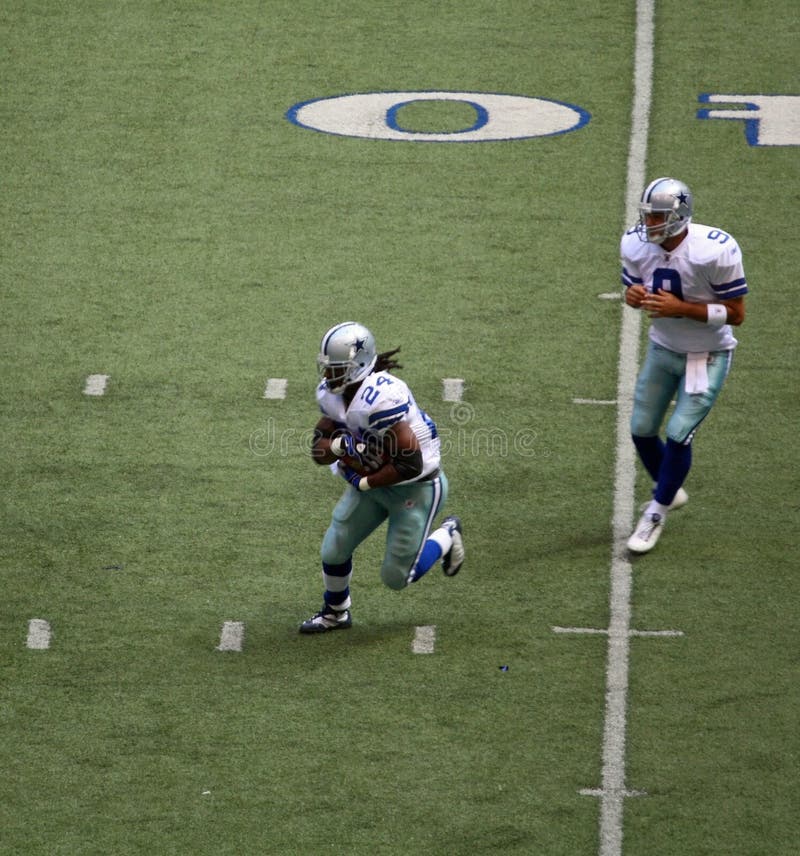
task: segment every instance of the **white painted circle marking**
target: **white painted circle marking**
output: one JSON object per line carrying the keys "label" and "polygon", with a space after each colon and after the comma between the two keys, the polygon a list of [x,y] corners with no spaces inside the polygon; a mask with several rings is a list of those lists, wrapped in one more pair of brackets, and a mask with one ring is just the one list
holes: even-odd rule
{"label": "white painted circle marking", "polygon": [[[445,143],[502,141],[556,135],[579,129],[589,122],[591,114],[577,106],[545,98],[494,93],[439,91],[395,91],[358,93],[319,98],[296,104],[287,111],[286,118],[296,125],[325,133],[343,136],[384,140]],[[444,133],[431,133],[406,130],[399,125],[397,115],[400,108],[422,101],[440,101],[462,102],[472,107],[476,117],[465,129]]]}

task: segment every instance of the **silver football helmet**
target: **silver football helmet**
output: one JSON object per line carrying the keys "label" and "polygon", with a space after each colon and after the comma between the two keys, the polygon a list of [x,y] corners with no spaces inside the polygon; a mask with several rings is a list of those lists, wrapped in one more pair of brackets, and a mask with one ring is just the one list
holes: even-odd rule
{"label": "silver football helmet", "polygon": [[377,352],[374,336],[365,326],[353,321],[348,321],[336,325],[325,333],[322,339],[317,363],[320,377],[329,391],[335,394],[341,394],[347,386],[359,382],[368,376],[376,364]]}
{"label": "silver football helmet", "polygon": [[[641,241],[660,244],[667,238],[682,232],[691,222],[693,211],[693,195],[686,184],[674,178],[664,177],[653,180],[643,191],[639,204],[639,219],[636,230]],[[649,214],[664,214],[664,222],[647,226],[644,218]]]}

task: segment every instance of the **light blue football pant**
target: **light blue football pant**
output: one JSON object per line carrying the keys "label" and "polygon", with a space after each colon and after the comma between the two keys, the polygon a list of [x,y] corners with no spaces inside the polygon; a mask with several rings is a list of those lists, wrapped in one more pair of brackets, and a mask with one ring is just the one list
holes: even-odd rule
{"label": "light blue football pant", "polygon": [[321,551],[322,562],[332,565],[341,565],[349,559],[359,544],[388,519],[385,553],[380,573],[382,583],[393,589],[403,589],[408,583],[409,577],[417,562],[436,516],[447,500],[448,482],[443,472],[434,479],[409,484],[377,488],[362,493],[349,485],[334,508],[331,522],[323,540]]}
{"label": "light blue football pant", "polygon": [[698,427],[708,414],[720,392],[731,367],[733,351],[718,351],[710,353],[707,369],[709,386],[707,392],[690,394],[685,391],[686,355],[669,350],[650,342],[644,364],[639,373],[635,388],[631,427],[631,434],[644,437],[657,435],[672,400],[677,396],[675,408],[666,425],[666,437],[682,445],[690,443]]}

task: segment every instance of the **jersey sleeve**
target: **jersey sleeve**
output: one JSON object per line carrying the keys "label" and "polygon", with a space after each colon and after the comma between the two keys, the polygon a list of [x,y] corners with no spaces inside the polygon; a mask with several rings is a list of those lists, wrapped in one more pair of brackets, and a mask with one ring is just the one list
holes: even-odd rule
{"label": "jersey sleeve", "polygon": [[411,407],[411,398],[409,389],[403,381],[393,376],[386,375],[379,379],[373,388],[378,393],[370,403],[366,418],[365,432],[380,436],[394,425],[408,418]]}
{"label": "jersey sleeve", "polygon": [[345,427],[345,423],[342,420],[340,414],[338,414],[335,406],[336,402],[332,398],[332,394],[327,391],[324,383],[320,383],[316,392],[316,397],[321,414],[335,422],[339,427]]}
{"label": "jersey sleeve", "polygon": [[371,412],[368,419],[368,430],[372,433],[382,435],[391,427],[407,418],[410,410],[410,401],[407,395],[400,401],[395,395],[389,400],[381,402],[378,408]]}
{"label": "jersey sleeve", "polygon": [[734,238],[730,237],[720,249],[719,253],[709,267],[708,273],[710,285],[718,299],[723,300],[741,297],[748,293],[748,289],[744,272],[740,249]]}
{"label": "jersey sleeve", "polygon": [[632,237],[639,243],[639,238],[635,234],[633,229],[624,235],[620,244],[621,270],[621,281],[624,287],[628,288],[633,285],[643,285],[643,279],[636,263],[630,250]]}

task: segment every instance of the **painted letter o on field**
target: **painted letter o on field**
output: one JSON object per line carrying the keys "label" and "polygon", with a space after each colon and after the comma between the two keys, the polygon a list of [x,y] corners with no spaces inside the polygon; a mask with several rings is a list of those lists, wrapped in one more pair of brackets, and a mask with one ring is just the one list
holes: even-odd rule
{"label": "painted letter o on field", "polygon": [[[432,91],[412,92],[391,92],[359,93],[310,100],[294,105],[286,114],[286,119],[299,126],[325,133],[351,137],[398,141],[427,142],[484,142],[523,139],[560,134],[579,129],[590,121],[590,114],[580,107],[548,99],[514,95],[468,92]],[[445,133],[428,133],[405,130],[397,125],[395,118],[400,108],[419,101],[453,101],[466,103],[474,110],[475,120],[466,128]]]}

